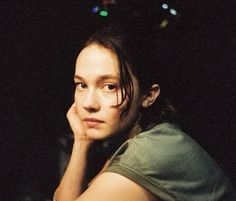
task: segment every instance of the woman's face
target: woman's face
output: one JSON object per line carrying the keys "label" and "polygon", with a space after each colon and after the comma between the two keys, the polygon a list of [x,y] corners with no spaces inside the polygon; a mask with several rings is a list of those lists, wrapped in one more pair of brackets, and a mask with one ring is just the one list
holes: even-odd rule
{"label": "woman's face", "polygon": [[121,101],[121,90],[119,86],[119,74],[118,61],[116,55],[110,50],[96,44],[92,44],[83,49],[78,56],[76,63],[74,80],[76,85],[75,94],[75,101],[77,113],[81,121],[85,131],[86,135],[90,138],[95,140],[107,138],[131,126],[131,127],[135,125],[141,104],[141,97],[139,93],[138,84],[136,79],[132,74],[132,78],[134,90],[133,98],[129,112],[124,115],[120,115],[125,108],[127,103],[127,99],[121,105],[117,106]]}

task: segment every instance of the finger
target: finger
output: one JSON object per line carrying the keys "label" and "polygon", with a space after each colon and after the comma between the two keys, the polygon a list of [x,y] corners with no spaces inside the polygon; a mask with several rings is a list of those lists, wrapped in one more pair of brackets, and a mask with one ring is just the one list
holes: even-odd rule
{"label": "finger", "polygon": [[76,113],[76,106],[74,102],[69,109],[67,113],[68,116],[70,113]]}
{"label": "finger", "polygon": [[81,121],[77,112],[75,103],[74,102],[68,111],[67,114],[67,118],[69,122],[71,128],[74,134],[74,136],[85,136],[85,133],[82,122]]}

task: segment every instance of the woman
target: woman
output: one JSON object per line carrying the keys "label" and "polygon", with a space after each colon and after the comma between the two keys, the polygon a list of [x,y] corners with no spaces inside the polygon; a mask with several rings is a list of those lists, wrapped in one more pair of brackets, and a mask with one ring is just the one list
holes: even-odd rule
{"label": "woman", "polygon": [[[188,136],[181,131],[174,123],[175,113],[173,106],[164,100],[165,91],[161,87],[165,80],[165,66],[168,59],[164,58],[159,48],[155,47],[156,36],[137,14],[113,23],[92,35],[81,50],[77,58],[74,78],[76,87],[73,104],[66,115],[74,134],[74,142],[71,156],[68,166],[55,194],[54,200],[61,201],[105,201],[157,201],[161,200],[170,201],[184,200],[204,201],[209,200],[216,201],[221,200],[230,201],[236,200],[234,191],[228,180],[219,168],[201,147]],[[117,140],[120,144],[119,148],[105,165],[102,171],[89,183],[89,187],[84,191],[83,187],[88,163],[88,153],[95,141],[104,139]]]}

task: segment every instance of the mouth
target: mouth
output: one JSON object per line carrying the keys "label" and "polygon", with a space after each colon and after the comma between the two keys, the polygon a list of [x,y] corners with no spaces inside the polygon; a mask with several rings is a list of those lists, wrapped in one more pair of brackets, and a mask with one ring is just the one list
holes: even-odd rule
{"label": "mouth", "polygon": [[94,118],[86,118],[82,121],[89,127],[93,127],[96,128],[97,127],[101,124],[105,122],[104,121]]}

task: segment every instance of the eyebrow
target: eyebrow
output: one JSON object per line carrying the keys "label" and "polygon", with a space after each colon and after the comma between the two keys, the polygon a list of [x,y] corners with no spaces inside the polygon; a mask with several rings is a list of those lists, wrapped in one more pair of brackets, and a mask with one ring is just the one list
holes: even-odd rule
{"label": "eyebrow", "polygon": [[[118,80],[119,79],[118,76],[107,74],[108,75],[104,75],[98,76],[98,80],[101,81],[99,80],[113,79]],[[77,79],[84,80],[84,78],[78,75],[74,75],[74,79]]]}

